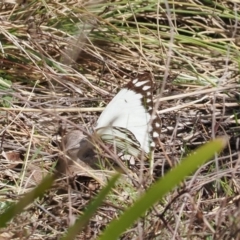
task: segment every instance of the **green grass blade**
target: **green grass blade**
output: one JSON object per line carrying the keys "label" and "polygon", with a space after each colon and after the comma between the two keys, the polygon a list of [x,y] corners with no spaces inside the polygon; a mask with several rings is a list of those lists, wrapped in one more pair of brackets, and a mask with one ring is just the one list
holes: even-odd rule
{"label": "green grass blade", "polygon": [[97,210],[97,208],[101,205],[103,201],[111,190],[118,179],[120,175],[121,174],[115,174],[117,175],[113,176],[106,186],[101,190],[95,199],[95,200],[92,201],[83,215],[78,218],[74,225],[69,228],[68,231],[65,236],[60,239],[62,240],[66,240],[75,239],[76,236],[83,228],[88,222],[93,215],[94,215]]}
{"label": "green grass blade", "polygon": [[28,193],[21,199],[15,204],[14,204],[8,208],[5,212],[0,215],[0,228],[2,228],[6,226],[7,222],[8,222],[18,214],[24,211],[24,208],[30,204],[37,198],[42,196],[45,191],[49,189],[52,185],[54,181],[55,178],[54,175],[49,175],[43,179],[41,183],[30,192]]}
{"label": "green grass blade", "polygon": [[107,239],[112,240],[116,239],[129,227],[151,207],[158,201],[167,193],[180,183],[184,178],[193,172],[201,165],[213,157],[215,153],[221,151],[225,146],[227,142],[225,138],[220,138],[206,144],[202,146],[189,156],[185,159],[177,166],[174,168],[161,179],[154,184],[150,188],[146,193],[121,215],[119,219],[112,221],[107,228],[99,238],[101,240],[105,240]]}

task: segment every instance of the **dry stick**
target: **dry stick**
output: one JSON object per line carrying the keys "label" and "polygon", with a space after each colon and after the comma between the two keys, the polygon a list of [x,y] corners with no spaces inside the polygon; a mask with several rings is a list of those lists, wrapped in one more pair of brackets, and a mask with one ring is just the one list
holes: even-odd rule
{"label": "dry stick", "polygon": [[20,181],[20,185],[18,191],[18,195],[20,195],[20,191],[22,187],[26,171],[27,167],[28,159],[29,159],[30,149],[32,145],[33,134],[35,129],[34,126],[35,125],[33,125],[30,137],[30,140],[28,146],[26,155],[23,169],[22,174]]}
{"label": "dry stick", "polygon": [[[214,88],[203,90],[182,94],[172,96],[164,97],[157,99],[159,96],[156,97],[154,102],[158,101],[159,102],[183,98],[185,97],[194,96],[202,94],[211,93],[218,91],[223,91],[229,89],[236,88],[236,85],[231,85],[224,87]],[[45,112],[47,113],[58,112],[101,112],[105,109],[103,108],[97,107],[99,108],[54,108],[44,109],[44,113]],[[8,108],[0,107],[0,110],[7,111],[13,111],[34,112],[42,112],[43,108],[42,108],[38,106],[34,106],[38,108],[39,109],[33,108],[20,108],[22,107],[16,108]],[[173,108],[169,108],[164,110],[158,111],[158,114],[160,114],[171,111],[180,109],[185,107],[189,107],[190,105],[198,106],[206,106],[206,104],[198,104],[196,105],[195,102],[198,101],[197,102],[204,99],[205,98],[201,98],[200,100],[193,101],[194,102],[190,103]],[[225,103],[225,106],[230,107],[239,106],[239,104],[235,103]],[[14,95],[13,93],[9,93],[16,97],[22,98],[21,97],[18,95]],[[216,104],[217,107],[223,106],[220,104]],[[24,101],[27,99],[21,98],[25,100]]]}
{"label": "dry stick", "polygon": [[[214,87],[207,89],[203,90],[199,90],[187,93],[175,95],[174,96],[162,97],[161,97],[160,93],[159,95],[155,97],[154,101],[166,101],[170,100],[179,99],[181,98],[193,96],[196,97],[196,95],[199,95],[209,93],[213,93],[218,91],[222,91],[230,89],[237,89],[235,88],[239,86],[236,84],[231,84],[233,85],[229,85],[221,87]],[[159,98],[161,99],[158,99]]]}
{"label": "dry stick", "polygon": [[[101,112],[106,108],[100,107],[94,108],[90,107],[92,108],[54,108],[44,109],[45,114],[46,113],[57,112]],[[211,105],[212,107],[212,104],[204,103],[206,104],[195,104],[205,99],[207,97],[203,97],[203,98],[184,104],[174,107],[168,108],[163,110],[157,111],[159,115],[160,114],[174,111],[191,106],[198,108],[207,107],[205,106]],[[43,110],[42,109],[30,108],[24,108],[20,107],[18,108],[10,108],[0,107],[0,110],[5,111],[10,111],[33,112],[43,112]],[[225,107],[237,107],[240,105],[237,103],[224,103],[225,105]],[[216,107],[221,107],[224,105],[222,104],[215,104]],[[160,101],[164,101],[162,98]]]}
{"label": "dry stick", "polygon": [[166,152],[166,150],[162,142],[158,139],[158,143],[160,147],[161,148],[164,155],[167,160],[168,163],[171,168],[173,167],[172,161],[170,159]]}
{"label": "dry stick", "polygon": [[[0,110],[7,111],[14,111],[31,112],[43,112],[47,113],[58,112],[101,112],[105,109],[103,108],[54,108],[44,109],[38,106],[35,106],[39,109],[33,108],[21,108],[23,107],[15,108],[10,108],[0,107]],[[19,97],[18,95],[17,97]]]}

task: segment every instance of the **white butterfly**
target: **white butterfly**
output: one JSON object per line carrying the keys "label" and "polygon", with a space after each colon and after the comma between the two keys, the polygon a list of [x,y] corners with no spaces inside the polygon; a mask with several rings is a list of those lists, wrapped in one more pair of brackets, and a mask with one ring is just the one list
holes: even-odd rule
{"label": "white butterfly", "polygon": [[97,134],[104,142],[112,144],[117,147],[117,149],[126,154],[129,154],[135,157],[139,157],[141,153],[148,154],[152,151],[155,146],[156,139],[158,139],[161,128],[161,123],[158,115],[152,116],[153,110],[153,98],[152,93],[153,83],[150,75],[145,73],[130,81],[110,102],[99,117],[95,131]]}

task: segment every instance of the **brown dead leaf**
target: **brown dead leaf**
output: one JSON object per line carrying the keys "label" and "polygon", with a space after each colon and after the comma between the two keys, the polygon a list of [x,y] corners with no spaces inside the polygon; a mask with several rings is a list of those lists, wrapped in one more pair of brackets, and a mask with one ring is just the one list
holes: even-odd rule
{"label": "brown dead leaf", "polygon": [[59,163],[58,161],[57,169],[60,173],[65,174],[72,176],[73,175],[78,174],[81,172],[81,168],[84,173],[85,169],[90,170],[92,170],[95,166],[97,161],[95,157],[95,154],[93,150],[93,146],[86,138],[82,131],[76,130],[74,130],[64,136],[62,140],[61,146],[62,152],[63,150],[64,155],[59,158]]}
{"label": "brown dead leaf", "polygon": [[[43,168],[33,164],[29,164],[28,169],[28,173],[27,175],[32,179],[34,183],[39,184],[47,174],[48,172]],[[30,182],[30,185],[32,185],[32,181],[28,181]]]}
{"label": "brown dead leaf", "polygon": [[6,152],[5,153],[3,150],[2,155],[8,162],[9,160],[9,163],[11,163],[9,166],[10,169],[14,168],[20,163],[18,162],[22,163],[22,161],[21,156],[19,152],[12,151]]}

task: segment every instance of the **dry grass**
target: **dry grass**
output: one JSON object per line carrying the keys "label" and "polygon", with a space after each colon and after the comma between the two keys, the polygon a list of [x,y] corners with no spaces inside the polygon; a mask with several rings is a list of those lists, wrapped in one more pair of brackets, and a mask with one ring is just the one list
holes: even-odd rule
{"label": "dry grass", "polygon": [[[45,174],[53,171],[59,155],[59,129],[63,127],[66,132],[77,128],[91,129],[102,109],[120,88],[137,72],[150,71],[156,82],[155,99],[163,124],[160,147],[156,150],[154,171],[156,179],[177,163],[193,149],[214,137],[227,134],[230,138],[228,147],[221,156],[218,156],[185,181],[183,185],[169,194],[137,223],[123,235],[121,239],[157,239],[240,239],[239,184],[239,103],[240,5],[235,1],[210,2],[212,1],[190,1],[161,4],[157,7],[156,1],[134,1],[130,4],[123,1],[108,3],[103,1],[83,3],[79,1],[28,1],[18,5],[11,1],[0,2],[0,67],[0,99],[1,151],[0,196],[1,200],[0,209],[4,210],[10,204],[40,181]],[[57,239],[83,210],[100,186],[88,178],[80,178],[78,185],[76,181],[58,180],[52,190],[10,223],[6,229],[2,229],[0,239]],[[108,223],[135,200],[140,190],[133,186],[130,181],[122,181],[88,225],[85,231],[79,235],[79,239],[95,239]]]}

